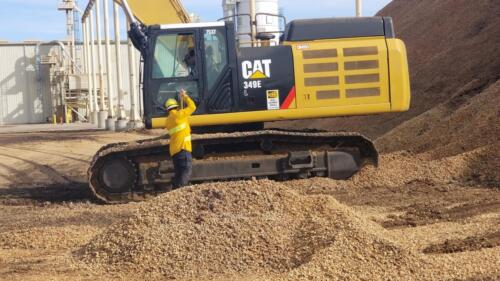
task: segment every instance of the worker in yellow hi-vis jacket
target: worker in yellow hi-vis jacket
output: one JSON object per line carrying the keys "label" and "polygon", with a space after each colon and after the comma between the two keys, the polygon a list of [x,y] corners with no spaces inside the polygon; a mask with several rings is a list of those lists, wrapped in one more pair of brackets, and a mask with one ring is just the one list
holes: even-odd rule
{"label": "worker in yellow hi-vis jacket", "polygon": [[170,154],[172,158],[175,172],[175,175],[173,181],[173,189],[175,189],[188,185],[192,170],[192,159],[191,128],[187,118],[196,111],[196,105],[188,95],[185,90],[181,90],[181,98],[187,107],[179,109],[179,103],[174,99],[170,99],[166,102],[165,106],[168,112],[168,116],[166,122],[166,128],[170,136]]}

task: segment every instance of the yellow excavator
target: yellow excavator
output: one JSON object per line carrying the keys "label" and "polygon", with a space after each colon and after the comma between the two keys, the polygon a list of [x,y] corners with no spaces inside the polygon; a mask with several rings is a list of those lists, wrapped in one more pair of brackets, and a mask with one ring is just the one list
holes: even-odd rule
{"label": "yellow excavator", "polygon": [[[403,42],[395,37],[392,19],[385,17],[351,18],[333,18],[290,21],[281,35],[279,45],[271,46],[275,35],[268,32],[258,33],[252,39],[252,47],[238,47],[237,32],[233,20],[204,23],[190,23],[186,11],[177,0],[165,1],[119,0],[131,23],[129,36],[143,58],[143,78],[144,119],[147,128],[164,128],[167,113],[163,105],[167,99],[176,98],[181,89],[185,89],[197,105],[197,110],[190,120],[195,132],[204,133],[193,136],[193,183],[266,177],[278,180],[313,177],[329,177],[335,179],[347,179],[369,163],[377,165],[378,154],[372,142],[358,133],[296,130],[264,129],[263,122],[375,114],[408,111],[410,103],[410,86],[406,50]],[[119,203],[142,200],[158,193],[169,191],[174,171],[168,153],[168,137],[141,141],[107,145],[96,154],[89,169],[90,188],[99,199],[109,203]],[[253,19],[249,25],[258,25]]]}

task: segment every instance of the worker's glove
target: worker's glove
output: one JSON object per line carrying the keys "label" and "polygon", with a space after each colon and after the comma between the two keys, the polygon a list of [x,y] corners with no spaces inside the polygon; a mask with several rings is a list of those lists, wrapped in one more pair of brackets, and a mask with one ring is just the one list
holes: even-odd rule
{"label": "worker's glove", "polygon": [[180,91],[180,95],[183,99],[184,98],[188,97],[187,91],[183,89]]}

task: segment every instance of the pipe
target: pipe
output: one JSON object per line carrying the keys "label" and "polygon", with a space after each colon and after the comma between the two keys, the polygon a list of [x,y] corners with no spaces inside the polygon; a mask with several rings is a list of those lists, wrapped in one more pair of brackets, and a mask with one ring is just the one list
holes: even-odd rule
{"label": "pipe", "polygon": [[[74,46],[74,28],[73,15],[73,11],[71,10],[66,10],[66,22],[67,30],[66,30],[68,38],[69,39],[67,43],[68,47],[70,50],[71,57],[74,58],[75,51]],[[72,60],[70,63],[69,71],[70,75],[75,73],[75,64]]]}
{"label": "pipe", "polygon": [[[76,72],[76,43],[75,31],[74,16],[74,12],[72,11],[70,12],[71,26],[71,48],[72,58],[75,58],[73,61],[72,69],[71,69],[73,74],[77,73]],[[84,73],[80,71],[80,75],[82,73]]]}
{"label": "pipe", "polygon": [[[89,2],[86,8],[85,7],[85,11],[81,12],[82,14],[82,21],[83,21],[88,17],[89,17],[91,13],[90,13],[96,2],[96,0],[89,0]],[[129,16],[129,11],[133,16],[133,13],[131,13],[131,10],[128,4],[129,3],[123,3],[128,1],[126,0],[120,0],[122,1],[113,0],[113,2],[119,3],[117,2],[122,2],[123,6],[124,9],[128,9],[128,13],[126,10],[126,15]],[[130,21],[130,18],[129,19]]]}
{"label": "pipe", "polygon": [[89,2],[82,15],[82,21],[83,21],[88,17],[90,17],[93,8],[96,0],[89,0]]}
{"label": "pipe", "polygon": [[135,17],[129,5],[127,0],[122,0],[122,6],[128,19],[128,22],[131,24],[137,24],[138,22],[138,21]]}
{"label": "pipe", "polygon": [[[137,20],[133,14],[133,13],[127,1],[128,0],[122,0],[120,1],[114,0],[112,1],[117,3],[121,2],[123,8],[127,17],[129,22],[133,23],[137,22]],[[90,14],[93,7],[96,3],[99,0],[89,0],[89,2],[85,10],[82,15],[82,21],[86,19]]]}
{"label": "pipe", "polygon": [[105,41],[106,63],[106,70],[108,101],[108,118],[111,119],[115,118],[115,113],[113,105],[115,99],[112,84],[112,70],[111,53],[110,38],[109,15],[109,0],[103,0],[104,12],[104,21]]}
{"label": "pipe", "polygon": [[81,63],[82,67],[82,68],[84,71],[83,75],[84,73],[85,75],[88,71],[87,58],[88,54],[87,53],[86,44],[87,46],[86,39],[85,23],[82,23],[82,43],[81,47],[83,54],[83,63]]}
{"label": "pipe", "polygon": [[92,116],[92,112],[94,112],[93,95],[93,89],[91,73],[90,52],[90,46],[88,36],[88,24],[89,23],[85,22],[82,25],[83,33],[83,37],[84,41],[83,48],[85,60],[85,65],[87,77],[88,100],[89,110],[88,117]]}
{"label": "pipe", "polygon": [[49,43],[57,43],[61,48],[63,52],[63,58],[65,59],[69,59],[75,65],[77,70],[81,73],[83,73],[83,71],[80,66],[77,65],[76,62],[69,52],[66,49],[63,43],[59,41],[52,41]]}
{"label": "pipe", "polygon": [[[137,109],[138,100],[137,83],[137,74],[136,63],[135,50],[133,46],[132,42],[129,37],[127,44],[128,52],[128,58],[130,77],[129,76],[130,82],[129,80],[130,86],[130,99],[131,103],[130,112],[130,122],[137,122],[141,121]],[[128,25],[130,26],[130,21]]]}
{"label": "pipe", "polygon": [[93,101],[95,111],[97,112],[101,109],[99,109],[98,99],[97,94],[98,96],[97,83],[97,79],[96,74],[97,76],[95,57],[95,49],[94,30],[94,26],[93,15],[91,12],[88,19],[89,25],[88,23],[89,29],[90,43],[90,55],[92,79],[93,93],[94,93],[92,103]]}
{"label": "pipe", "polygon": [[64,81],[60,80],[59,83],[60,99],[61,105],[63,109],[63,117],[61,121],[61,123],[69,121],[67,119],[67,105],[65,99],[65,95],[64,88],[63,83],[64,85]]}
{"label": "pipe", "polygon": [[[45,42],[41,42],[36,45],[36,47],[35,52],[38,53],[39,52],[39,48],[41,45],[58,44],[60,47],[62,52],[63,58],[64,59],[70,59],[71,62],[75,63],[74,59],[72,58],[70,53],[67,51],[65,46],[61,41],[55,40],[53,41]],[[83,70],[80,68],[82,67],[77,66],[78,71],[82,73],[83,73]]]}
{"label": "pipe", "polygon": [[119,5],[115,2],[113,2],[114,29],[115,33],[115,43],[116,65],[117,91],[118,97],[118,118],[122,120],[127,118],[126,117],[124,109],[122,85],[122,77],[121,73],[122,69],[121,52],[121,45],[119,15]]}
{"label": "pipe", "polygon": [[256,15],[255,0],[250,0],[249,3],[250,7],[251,25],[252,46],[256,47],[256,39],[257,35],[256,24]]}
{"label": "pipe", "polygon": [[101,112],[106,110],[105,97],[105,91],[103,85],[103,78],[104,80],[103,73],[103,55],[102,53],[101,34],[100,9],[99,0],[95,0],[96,5],[94,6],[96,7],[94,11],[95,12],[96,20],[97,37],[98,55],[98,65],[99,77],[100,99],[100,108]]}
{"label": "pipe", "polygon": [[362,17],[362,0],[356,0],[356,17]]}

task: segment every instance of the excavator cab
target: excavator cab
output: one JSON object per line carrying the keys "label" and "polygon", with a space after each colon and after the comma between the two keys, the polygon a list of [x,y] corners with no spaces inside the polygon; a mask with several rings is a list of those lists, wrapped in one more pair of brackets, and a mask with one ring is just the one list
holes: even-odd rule
{"label": "excavator cab", "polygon": [[236,54],[235,50],[234,29],[233,23],[215,22],[217,23],[170,25],[155,26],[148,28],[149,40],[148,49],[145,58],[144,88],[145,112],[149,120],[155,117],[161,117],[167,114],[163,107],[165,100],[172,98],[177,98],[178,92],[184,88],[197,105],[197,114],[205,114],[231,112],[235,103],[232,85],[236,84],[237,78],[235,70]]}

